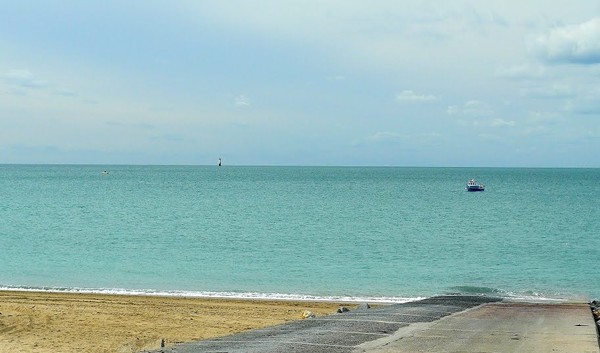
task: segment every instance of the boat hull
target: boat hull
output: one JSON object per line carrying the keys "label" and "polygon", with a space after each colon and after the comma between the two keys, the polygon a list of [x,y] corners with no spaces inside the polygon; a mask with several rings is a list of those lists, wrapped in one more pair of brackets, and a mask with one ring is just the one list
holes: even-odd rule
{"label": "boat hull", "polygon": [[470,179],[466,184],[466,190],[472,192],[483,191],[485,190],[485,186],[484,185],[479,183],[474,179]]}

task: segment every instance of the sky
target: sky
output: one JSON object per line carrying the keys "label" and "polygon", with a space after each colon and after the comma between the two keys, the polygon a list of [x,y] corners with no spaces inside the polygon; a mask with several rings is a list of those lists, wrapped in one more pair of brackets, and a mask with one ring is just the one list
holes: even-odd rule
{"label": "sky", "polygon": [[474,167],[600,167],[600,0],[470,0],[370,0],[247,0],[213,1],[204,0],[0,1],[0,163],[212,165],[222,158],[224,165],[409,166]]}

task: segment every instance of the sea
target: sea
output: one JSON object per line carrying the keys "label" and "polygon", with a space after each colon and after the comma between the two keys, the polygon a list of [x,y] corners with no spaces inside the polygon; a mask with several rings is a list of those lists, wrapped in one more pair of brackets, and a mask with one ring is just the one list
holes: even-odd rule
{"label": "sea", "polygon": [[[600,169],[346,167],[57,165],[0,165],[0,290],[70,292],[201,297],[390,302],[404,302],[437,295],[454,294],[486,295],[532,300],[586,300],[600,298]],[[465,182],[473,177],[487,186],[484,192],[465,192]]]}

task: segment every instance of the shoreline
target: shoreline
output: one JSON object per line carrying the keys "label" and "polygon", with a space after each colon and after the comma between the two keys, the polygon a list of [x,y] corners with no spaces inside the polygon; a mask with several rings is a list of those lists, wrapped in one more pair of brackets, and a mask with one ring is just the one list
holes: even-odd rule
{"label": "shoreline", "polygon": [[0,353],[17,351],[25,353],[32,352],[44,353],[48,352],[127,353],[160,348],[162,339],[167,346],[178,343],[217,337],[302,319],[303,312],[308,310],[318,316],[333,314],[340,305],[353,305],[346,302],[334,301],[305,301],[253,299],[206,298],[144,295],[102,294],[37,291],[15,291],[1,290],[0,296]]}
{"label": "shoreline", "polygon": [[593,299],[589,296],[574,293],[558,295],[548,295],[524,293],[516,293],[499,290],[490,290],[483,286],[481,291],[472,291],[450,290],[438,293],[433,293],[423,296],[370,296],[362,295],[358,296],[344,295],[321,295],[268,292],[207,291],[187,290],[128,289],[124,288],[53,287],[42,286],[38,287],[1,285],[0,292],[20,292],[70,294],[110,295],[160,297],[202,299],[243,300],[254,300],[304,302],[332,302],[350,304],[370,303],[375,304],[397,304],[418,301],[436,296],[453,295],[466,295],[499,297],[507,300],[531,302],[560,302],[589,301]]}
{"label": "shoreline", "polygon": [[306,302],[335,302],[351,304],[358,304],[366,302],[377,304],[392,304],[403,303],[426,299],[426,297],[360,296],[337,295],[323,296],[307,294],[272,293],[254,292],[230,292],[208,291],[168,290],[131,289],[119,288],[82,288],[72,287],[68,288],[52,287],[32,287],[0,286],[0,292],[34,292],[68,294],[114,295],[184,298],[213,299],[234,300],[256,300],[279,301]]}

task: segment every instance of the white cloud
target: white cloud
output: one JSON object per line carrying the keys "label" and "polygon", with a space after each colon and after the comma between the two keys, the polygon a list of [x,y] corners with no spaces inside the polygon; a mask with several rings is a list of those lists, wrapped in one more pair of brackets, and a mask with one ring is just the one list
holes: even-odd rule
{"label": "white cloud", "polygon": [[436,96],[432,95],[422,94],[418,94],[411,90],[404,90],[396,95],[396,100],[401,101],[422,102],[428,102],[436,100]]}
{"label": "white cloud", "polygon": [[48,83],[46,81],[38,79],[29,70],[19,69],[13,69],[0,76],[4,82],[8,84],[25,88],[39,88],[48,86]]}
{"label": "white cloud", "polygon": [[552,122],[556,121],[560,117],[559,113],[552,111],[553,112],[545,111],[530,111],[528,114],[527,119],[530,123],[535,124],[539,124],[548,122]]}
{"label": "white cloud", "polygon": [[399,140],[403,138],[403,135],[398,133],[385,131],[380,131],[368,136],[367,135],[367,140],[372,141],[382,141]]}
{"label": "white cloud", "polygon": [[134,123],[119,121],[106,121],[104,124],[109,127],[124,128],[142,129],[145,130],[152,130],[156,128],[156,126],[152,124],[144,122],[138,122]]}
{"label": "white cloud", "polygon": [[516,122],[514,121],[508,121],[503,119],[497,118],[492,120],[491,125],[494,127],[501,127],[505,126],[512,127],[516,125]]}
{"label": "white cloud", "polygon": [[375,142],[392,141],[411,141],[413,142],[418,141],[438,139],[442,136],[439,132],[424,132],[410,135],[408,134],[403,134],[395,132],[389,131],[380,131],[366,137],[367,141]]}
{"label": "white cloud", "polygon": [[31,71],[26,69],[12,69],[0,75],[0,83],[3,83],[8,94],[25,96],[32,90],[37,90],[46,94],[65,97],[76,97],[77,93],[65,87],[58,86],[54,83],[41,79]]}
{"label": "white cloud", "polygon": [[447,115],[457,115],[471,117],[485,117],[493,115],[494,113],[493,109],[485,103],[477,100],[469,100],[461,106],[449,106],[447,109]]}
{"label": "white cloud", "polygon": [[535,42],[535,48],[543,60],[553,63],[600,64],[600,18],[595,18],[581,24],[559,27],[552,29],[543,35],[539,36]]}
{"label": "white cloud", "polygon": [[566,98],[570,97],[574,95],[573,91],[570,86],[563,84],[555,83],[553,84],[545,85],[541,86],[524,88],[520,89],[520,94],[525,97],[534,98],[546,98],[551,99],[562,98]]}
{"label": "white cloud", "polygon": [[547,69],[543,66],[539,65],[527,64],[520,65],[515,65],[508,67],[501,68],[497,70],[497,75],[501,77],[512,79],[529,80],[536,80],[545,78],[547,75]]}
{"label": "white cloud", "polygon": [[[0,73],[0,146],[8,142],[37,141],[83,150],[112,148],[114,139],[135,163],[135,152],[145,150],[161,159],[163,145],[148,142],[149,136],[160,136],[181,142],[180,156],[191,150],[245,150],[245,163],[253,163],[266,143],[281,156],[264,163],[282,161],[289,155],[289,162],[322,163],[321,155],[341,157],[331,163],[362,163],[360,154],[317,153],[357,139],[370,152],[393,155],[406,145],[423,155],[392,156],[397,163],[461,164],[442,143],[458,145],[481,132],[508,140],[520,147],[519,133],[541,126],[558,136],[568,130],[583,134],[594,127],[600,101],[593,91],[600,73],[600,65],[550,65],[556,63],[588,63],[597,53],[596,29],[599,20],[588,21],[598,10],[597,0],[532,0],[518,5],[498,0],[482,2],[421,0],[364,2],[356,0],[306,1],[260,1],[241,0],[232,2],[185,1],[167,5],[151,1],[141,11],[134,6],[113,4],[66,7],[39,4],[34,11],[67,10],[81,21],[72,23],[49,18],[48,24],[31,21],[30,9],[18,2],[12,2],[14,21],[0,23],[0,28],[11,35],[2,43],[6,53]],[[226,138],[212,131],[226,125],[229,134],[244,133],[247,139]],[[539,163],[534,156],[525,156],[515,164]],[[109,19],[115,25],[105,31],[94,31]],[[35,119],[66,131],[60,136]],[[484,144],[490,155],[503,155],[488,144]],[[108,120],[131,124],[119,126],[103,123]],[[119,41],[109,41],[118,31],[124,37]],[[544,148],[546,140],[528,142]],[[136,43],[136,50],[128,50],[126,43]],[[437,128],[443,135],[424,132]],[[249,148],[249,139],[261,147]],[[591,159],[577,155],[584,164]],[[28,36],[46,30],[43,36]],[[187,136],[191,129],[200,133]]]}
{"label": "white cloud", "polygon": [[243,95],[238,95],[234,100],[234,105],[237,107],[246,107],[251,105],[251,102],[249,98],[242,94]]}
{"label": "white cloud", "polygon": [[588,114],[595,115],[600,114],[600,91],[591,91],[586,94],[577,96],[572,99],[567,100],[565,104],[565,111],[574,113],[579,114]]}

